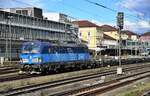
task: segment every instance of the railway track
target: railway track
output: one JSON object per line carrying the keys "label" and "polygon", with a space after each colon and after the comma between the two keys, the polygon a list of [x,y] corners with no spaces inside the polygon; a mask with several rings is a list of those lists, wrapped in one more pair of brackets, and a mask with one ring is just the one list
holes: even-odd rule
{"label": "railway track", "polygon": [[12,69],[8,70],[0,71],[0,75],[2,75],[6,74],[19,72],[19,69]]}
{"label": "railway track", "polygon": [[13,67],[0,67],[0,71],[10,70],[11,69],[16,69]]}
{"label": "railway track", "polygon": [[[90,86],[83,88],[81,88],[74,90],[65,91],[61,93],[53,94],[53,96],[95,96],[99,94],[100,94],[113,90],[117,88],[122,87],[126,85],[130,84],[138,80],[140,80],[144,78],[146,78],[150,76],[150,71],[143,71],[145,72],[140,72],[135,74],[131,74],[133,75],[123,77],[113,80],[99,84],[93,85],[94,86]],[[140,75],[142,76],[139,76]]]}
{"label": "railway track", "polygon": [[[103,76],[116,74],[116,70],[112,70],[110,71],[102,72],[100,73],[87,75],[75,77],[73,78],[64,79],[56,81],[43,83],[41,84],[31,85],[18,88],[6,91],[4,91],[0,92],[0,94],[3,94],[5,96],[14,96],[22,94],[31,92],[36,91],[43,89],[56,87],[66,84],[70,84],[72,83],[81,81],[89,79],[97,78]],[[141,66],[126,68],[122,69],[125,71],[129,71],[139,69],[150,67],[150,65],[144,65],[142,66],[141,64]],[[60,96],[63,96],[61,95],[57,94]]]}
{"label": "railway track", "polygon": [[[18,74],[6,75],[5,77],[5,74],[19,71],[19,69],[14,69],[11,67],[7,68],[3,68],[2,70],[4,71],[0,71],[0,82],[3,82],[16,80],[29,78],[36,77],[41,76],[39,75],[34,75],[24,74],[20,75]],[[140,65],[143,63],[139,63],[136,65]],[[134,67],[134,64],[129,64],[130,67],[130,65],[133,65]],[[127,65],[125,65],[125,66],[129,66]],[[9,70],[10,69],[12,70]],[[2,75],[4,76],[1,76]]]}
{"label": "railway track", "polygon": [[1,67],[0,70],[0,75],[2,75],[12,73],[18,72],[20,70],[16,67]]}
{"label": "railway track", "polygon": [[0,76],[0,82],[2,83],[3,82],[17,80],[29,78],[36,77],[39,75],[35,75],[21,74],[22,75],[18,74],[14,74],[12,75],[6,76],[8,75],[4,76]]}
{"label": "railway track", "polygon": [[[20,75],[18,74],[13,75],[15,74],[11,75],[7,76],[8,75],[5,76],[4,74],[15,72],[18,72],[19,70],[20,69],[16,69],[13,67],[7,67],[9,68],[4,68],[0,71],[0,75],[4,75],[2,76],[0,76],[0,82],[4,82],[9,81],[23,79],[28,78],[32,77],[30,78],[35,77],[40,75],[34,75],[24,74]],[[141,64],[140,62],[139,65]]]}
{"label": "railway track", "polygon": [[[4,82],[9,81],[22,79],[34,77],[37,77],[35,75],[33,76],[34,75],[29,76],[25,75],[18,75],[18,74],[6,76],[1,76],[2,75],[10,73],[14,73],[20,70],[16,67],[18,66],[14,67],[10,66],[6,66],[4,67],[0,67],[0,78],[0,82]],[[142,64],[140,62],[137,64]],[[15,63],[19,63],[17,62],[12,62]],[[146,60],[146,62],[150,62],[148,61]],[[126,62],[123,63],[122,61],[122,63],[125,65],[124,63]],[[133,62],[130,63],[133,64]],[[129,63],[129,65],[130,65],[130,64]],[[13,70],[13,68],[14,68],[14,69]],[[15,69],[16,68],[18,69]]]}

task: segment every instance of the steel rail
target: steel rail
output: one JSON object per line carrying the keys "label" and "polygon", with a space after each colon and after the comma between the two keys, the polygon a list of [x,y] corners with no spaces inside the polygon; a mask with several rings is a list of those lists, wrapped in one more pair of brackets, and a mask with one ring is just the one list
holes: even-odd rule
{"label": "steel rail", "polygon": [[[149,77],[150,75],[150,74],[147,74],[143,76],[137,77],[133,79],[129,79],[125,81],[123,81],[125,79],[133,77],[147,73],[150,73],[149,69],[148,71],[146,71],[130,75],[131,76],[127,76],[116,79],[106,82],[99,84],[98,84],[91,86],[86,87],[73,90],[65,91],[61,93],[53,94],[53,96],[73,96],[71,95],[80,96],[95,96],[95,95],[104,93],[114,89],[118,88],[122,86],[124,86],[128,84],[130,84],[135,81],[145,78]],[[120,82],[121,80],[124,82]]]}

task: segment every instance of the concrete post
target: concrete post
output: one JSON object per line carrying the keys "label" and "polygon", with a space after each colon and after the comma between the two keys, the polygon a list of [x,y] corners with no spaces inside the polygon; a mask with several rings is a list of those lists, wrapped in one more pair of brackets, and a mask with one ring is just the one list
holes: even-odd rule
{"label": "concrete post", "polygon": [[4,66],[4,57],[0,57],[0,60],[1,66]]}

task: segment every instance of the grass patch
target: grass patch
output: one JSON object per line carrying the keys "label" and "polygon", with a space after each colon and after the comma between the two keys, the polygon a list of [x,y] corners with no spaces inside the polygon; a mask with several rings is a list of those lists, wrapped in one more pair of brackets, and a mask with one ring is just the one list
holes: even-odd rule
{"label": "grass patch", "polygon": [[142,94],[148,90],[150,90],[150,80],[145,83],[141,82],[135,85],[134,85],[127,89],[121,92],[118,92],[120,93],[114,96],[142,96]]}

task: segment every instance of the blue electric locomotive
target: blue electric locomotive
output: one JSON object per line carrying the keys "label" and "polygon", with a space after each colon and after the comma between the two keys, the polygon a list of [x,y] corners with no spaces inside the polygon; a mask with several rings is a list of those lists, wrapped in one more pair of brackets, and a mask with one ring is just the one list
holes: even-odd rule
{"label": "blue electric locomotive", "polygon": [[68,44],[64,45],[58,44],[52,44],[48,42],[34,41],[30,42],[25,42],[22,47],[22,53],[20,54],[20,58],[22,62],[21,63],[21,69],[22,71],[31,72],[47,72],[50,70],[55,70],[53,71],[69,68],[79,67],[82,66],[86,66],[87,62],[88,64],[90,60],[91,60],[90,55],[88,51],[88,49],[85,45],[79,44]]}

